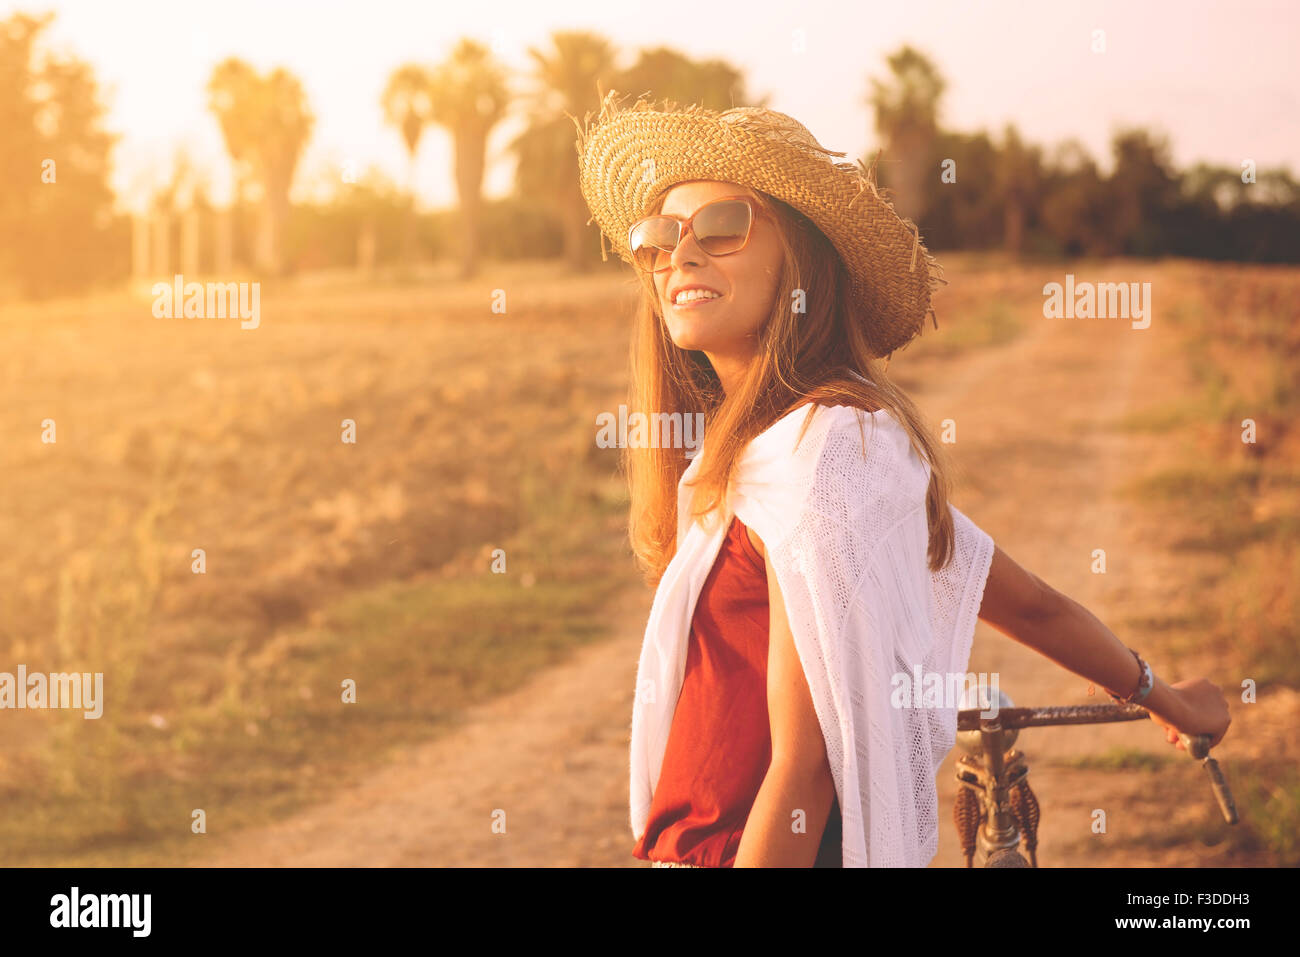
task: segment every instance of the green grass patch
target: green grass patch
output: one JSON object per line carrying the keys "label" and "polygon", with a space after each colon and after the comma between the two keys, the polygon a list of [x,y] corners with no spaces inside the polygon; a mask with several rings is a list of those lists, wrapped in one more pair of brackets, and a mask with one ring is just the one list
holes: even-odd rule
{"label": "green grass patch", "polygon": [[1219,419],[1220,413],[1205,392],[1194,394],[1156,403],[1121,416],[1110,423],[1117,430],[1139,433],[1158,433],[1165,434],[1178,429],[1196,426]]}
{"label": "green grass patch", "polygon": [[[68,770],[67,757],[36,775],[43,798],[32,818],[29,792],[13,788],[0,795],[0,835],[9,863],[75,865],[175,863],[204,848],[189,832],[192,810],[204,809],[209,833],[221,833],[286,817],[389,757],[396,746],[423,741],[452,726],[467,707],[518,687],[539,671],[568,657],[575,648],[608,635],[612,622],[604,609],[628,580],[610,574],[597,581],[560,570],[531,579],[515,574],[474,573],[428,582],[390,583],[341,597],[321,611],[319,623],[280,634],[235,670],[219,698],[209,706],[186,709],[183,723],[164,732],[139,719],[122,728],[114,756],[131,755],[128,767],[114,767],[104,760],[101,726],[74,729],[82,752],[73,767],[75,788],[59,788],[54,770]],[[342,703],[344,681],[355,683],[356,703]]]}
{"label": "green grass patch", "polygon": [[1128,747],[1116,746],[1103,753],[1060,759],[1057,763],[1061,766],[1085,770],[1116,771],[1138,770],[1155,772],[1173,763],[1173,758],[1168,755],[1151,753]]}
{"label": "green grass patch", "polygon": [[964,353],[973,348],[988,348],[1008,344],[1021,336],[1026,328],[1026,321],[1008,302],[997,300],[987,304],[982,310],[961,317],[959,321],[941,327],[942,335],[928,337],[923,334],[916,342],[917,352],[942,357],[949,357]]}
{"label": "green grass patch", "polygon": [[[47,797],[33,808],[25,789],[12,788],[0,795],[0,836],[8,863],[69,866],[166,865],[204,849],[190,834],[191,812],[203,808],[210,834],[284,818],[389,758],[395,746],[427,740],[453,725],[464,708],[513,689],[579,647],[609,634],[612,623],[604,611],[625,579],[540,576],[528,587],[518,575],[473,574],[425,583],[391,583],[343,597],[322,611],[320,623],[279,635],[240,667],[214,705],[185,710],[182,724],[161,731],[142,719],[118,729],[89,722],[75,729],[80,753],[73,759],[59,749],[59,764],[34,769]],[[356,703],[342,703],[342,681],[355,681]],[[109,749],[101,731],[121,734],[117,747]],[[59,787],[59,774],[69,775],[68,787]],[[129,767],[113,766],[129,753]]]}
{"label": "green grass patch", "polygon": [[1300,770],[1288,764],[1270,768],[1252,767],[1232,770],[1227,776],[1238,807],[1240,821],[1230,832],[1234,843],[1246,850],[1262,849],[1276,857],[1276,866],[1300,868]]}
{"label": "green grass patch", "polygon": [[[1300,558],[1300,516],[1290,504],[1300,500],[1300,475],[1271,471],[1259,465],[1245,468],[1193,467],[1166,470],[1131,484],[1129,491],[1142,500],[1160,503],[1179,512],[1178,525],[1186,531],[1177,542],[1177,547],[1233,556],[1217,579],[1193,594],[1189,613],[1199,638],[1239,662],[1235,667],[1261,685],[1279,683],[1300,688],[1300,662],[1294,651],[1300,644]],[[1258,502],[1274,503],[1262,514],[1256,508]]]}
{"label": "green grass patch", "polygon": [[1136,646],[1158,638],[1163,654],[1174,657],[1195,653],[1203,647],[1202,630],[1206,619],[1205,612],[1188,609],[1174,614],[1144,615],[1129,616],[1121,620],[1118,631],[1128,643]]}
{"label": "green grass patch", "polygon": [[[209,617],[161,649],[149,643],[157,554],[142,523],[140,554],[111,554],[65,595],[69,660],[102,663],[110,707],[100,721],[84,721],[80,712],[45,712],[26,716],[46,742],[11,753],[0,795],[0,843],[9,866],[165,866],[186,862],[210,846],[191,832],[192,814],[202,808],[209,835],[275,822],[323,799],[391,759],[395,748],[426,741],[453,728],[468,707],[514,689],[576,649],[612,633],[611,602],[640,581],[622,533],[628,499],[611,457],[575,468],[556,457],[524,463],[515,477],[518,526],[501,540],[505,572],[493,573],[493,556],[482,541],[464,547],[442,572],[343,589],[296,620],[266,630]],[[354,683],[356,703],[343,703],[344,682]]]}
{"label": "green grass patch", "polygon": [[1261,465],[1233,468],[1208,465],[1170,468],[1132,481],[1122,488],[1123,493],[1143,502],[1160,504],[1177,508],[1188,533],[1179,544],[1184,547],[1221,551],[1236,550],[1257,542],[1288,543],[1300,536],[1300,517],[1291,512],[1256,518],[1256,504],[1262,498],[1283,498],[1300,494],[1300,475],[1269,470]]}

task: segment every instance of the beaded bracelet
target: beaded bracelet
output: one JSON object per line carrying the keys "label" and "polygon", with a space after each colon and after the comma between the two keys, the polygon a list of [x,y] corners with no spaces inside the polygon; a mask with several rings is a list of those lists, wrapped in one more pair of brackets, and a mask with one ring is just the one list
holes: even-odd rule
{"label": "beaded bracelet", "polygon": [[1151,668],[1140,656],[1138,652],[1130,648],[1130,650],[1139,664],[1140,672],[1137,687],[1128,697],[1121,697],[1108,689],[1107,692],[1113,700],[1120,704],[1140,703],[1149,695],[1154,686],[1154,677]]}

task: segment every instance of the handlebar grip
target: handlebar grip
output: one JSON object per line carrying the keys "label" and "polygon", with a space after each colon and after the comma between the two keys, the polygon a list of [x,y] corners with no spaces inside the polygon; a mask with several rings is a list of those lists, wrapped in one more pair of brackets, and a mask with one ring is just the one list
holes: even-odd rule
{"label": "handlebar grip", "polygon": [[1236,824],[1238,820],[1237,811],[1229,788],[1216,760],[1207,756],[1203,763],[1211,778],[1212,788],[1226,822],[1231,825]]}
{"label": "handlebar grip", "polygon": [[1211,786],[1224,818],[1229,825],[1238,823],[1238,816],[1234,801],[1224,776],[1216,760],[1209,755],[1210,736],[1206,735],[1189,735],[1181,733],[1178,736],[1184,747],[1193,758],[1200,759],[1211,779]]}

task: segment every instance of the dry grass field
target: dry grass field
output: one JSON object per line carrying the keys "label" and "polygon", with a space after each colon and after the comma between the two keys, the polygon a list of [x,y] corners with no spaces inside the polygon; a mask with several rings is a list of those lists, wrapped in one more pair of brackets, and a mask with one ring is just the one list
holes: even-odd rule
{"label": "dry grass field", "polygon": [[[154,319],[147,290],[0,310],[0,670],[104,672],[104,717],[49,711],[0,711],[0,861],[9,865],[220,863],[634,864],[626,818],[626,745],[637,650],[649,600],[625,543],[626,498],[614,450],[595,446],[596,416],[624,402],[633,280],[613,268],[579,280],[541,263],[488,267],[476,283],[434,279],[366,286],[345,279],[263,285],[258,329],[219,319]],[[1024,736],[1044,819],[1039,856],[1043,864],[1300,864],[1300,426],[1300,270],[1177,262],[1023,264],[956,255],[936,305],[940,324],[893,358],[889,372],[913,393],[932,422],[958,422],[956,503],[1020,562],[1084,603],[1171,681],[1205,674],[1225,689],[1234,723],[1219,752],[1244,818],[1230,831],[1219,822],[1202,772],[1145,724]],[[1120,320],[1045,320],[1042,285],[1065,275],[1153,283],[1154,319],[1145,331]],[[997,670],[1018,705],[1087,701],[1086,683],[980,625],[971,669]],[[947,780],[939,865],[956,864]],[[508,838],[489,829],[494,807],[519,808]],[[1110,808],[1111,835],[1090,834],[1088,812]],[[1107,574],[1091,573],[1092,549],[1107,550]],[[1257,442],[1240,441],[1245,418],[1255,420]],[[493,290],[505,290],[506,312],[492,312]],[[207,833],[192,833],[195,810],[203,810]]]}

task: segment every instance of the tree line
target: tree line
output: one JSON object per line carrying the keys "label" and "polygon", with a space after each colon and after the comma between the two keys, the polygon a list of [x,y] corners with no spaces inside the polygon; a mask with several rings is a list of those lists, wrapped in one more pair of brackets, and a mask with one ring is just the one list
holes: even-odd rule
{"label": "tree line", "polygon": [[[376,107],[404,144],[410,161],[408,182],[400,187],[375,169],[343,171],[329,198],[293,204],[289,197],[316,122],[301,81],[283,68],[263,74],[236,57],[215,65],[204,91],[235,171],[234,259],[263,275],[356,265],[359,236],[369,236],[375,261],[402,265],[437,258],[455,260],[461,277],[473,276],[483,259],[554,257],[575,272],[600,263],[598,237],[578,188],[572,116],[583,118],[609,89],[719,109],[769,104],[749,93],[742,70],[722,60],[695,60],[665,46],[639,50],[630,67],[618,68],[620,52],[607,38],[589,31],[557,31],[528,52],[529,70],[513,73],[483,44],[465,37],[441,63],[405,63],[393,70]],[[1300,186],[1285,169],[1257,168],[1247,156],[1240,169],[1198,164],[1184,171],[1174,167],[1166,139],[1142,128],[1119,131],[1112,140],[1113,167],[1107,175],[1075,140],[1047,148],[1025,142],[1011,124],[997,135],[944,129],[939,119],[946,82],[923,52],[905,46],[888,58],[882,75],[869,79],[862,110],[873,116],[879,149],[865,159],[901,213],[916,222],[931,249],[1001,249],[1018,256],[1169,255],[1268,262],[1300,262]],[[118,136],[104,129],[104,110],[91,66],[74,58],[50,56],[39,41],[54,15],[15,14],[0,23],[0,177],[0,225],[9,239],[0,246],[0,288],[35,297],[125,278],[130,269],[131,222],[113,206],[111,153]],[[450,138],[455,209],[419,214],[414,199],[414,172],[420,149],[434,127]],[[181,153],[169,182],[155,185],[150,208],[165,212],[211,208],[203,173]],[[503,147],[516,167],[512,193],[501,200],[483,198],[491,132],[509,115],[522,119],[522,131]]]}

